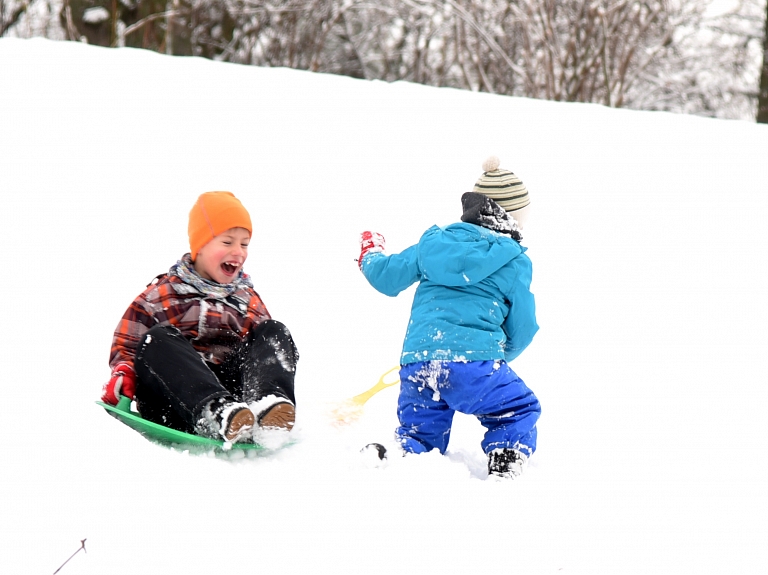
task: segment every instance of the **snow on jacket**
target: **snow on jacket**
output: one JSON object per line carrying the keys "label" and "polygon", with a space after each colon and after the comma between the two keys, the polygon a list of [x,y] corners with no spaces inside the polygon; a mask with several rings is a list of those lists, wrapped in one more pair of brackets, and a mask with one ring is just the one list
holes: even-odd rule
{"label": "snow on jacket", "polygon": [[418,243],[398,254],[368,253],[362,261],[362,271],[371,285],[383,294],[393,297],[414,283],[420,282],[415,294],[401,358],[401,364],[432,360],[461,361],[475,361],[505,359],[508,363],[518,356],[530,343],[537,330],[534,296],[530,291],[532,265],[525,248],[509,237],[473,224],[458,223],[442,228],[434,226],[425,232]]}
{"label": "snow on jacket", "polygon": [[227,297],[215,297],[207,295],[175,275],[162,275],[157,278],[137,297],[124,314],[114,333],[109,363],[112,367],[121,362],[133,363],[138,343],[150,328],[156,325],[171,325],[178,328],[205,360],[216,364],[221,363],[255,326],[271,317],[260,297],[252,288],[243,285]]}

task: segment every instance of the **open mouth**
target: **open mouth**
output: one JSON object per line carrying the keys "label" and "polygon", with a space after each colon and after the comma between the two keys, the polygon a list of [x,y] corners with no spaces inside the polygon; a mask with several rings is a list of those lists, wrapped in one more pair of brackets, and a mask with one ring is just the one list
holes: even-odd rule
{"label": "open mouth", "polygon": [[239,266],[238,264],[230,262],[226,262],[221,265],[222,271],[228,276],[234,275],[237,270]]}

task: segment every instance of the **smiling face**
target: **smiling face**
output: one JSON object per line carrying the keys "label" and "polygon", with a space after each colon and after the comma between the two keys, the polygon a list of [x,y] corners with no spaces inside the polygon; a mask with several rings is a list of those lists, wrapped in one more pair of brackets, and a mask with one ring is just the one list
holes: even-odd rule
{"label": "smiling face", "polygon": [[246,260],[248,254],[247,250],[250,239],[250,233],[245,228],[231,228],[215,237],[198,251],[194,264],[194,268],[201,277],[222,284],[228,284],[236,279]]}

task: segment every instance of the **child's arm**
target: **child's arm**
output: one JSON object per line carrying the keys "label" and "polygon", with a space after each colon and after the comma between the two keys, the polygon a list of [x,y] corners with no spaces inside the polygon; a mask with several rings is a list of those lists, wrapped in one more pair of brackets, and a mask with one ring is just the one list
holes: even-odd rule
{"label": "child's arm", "polygon": [[503,325],[503,329],[507,337],[505,344],[505,361],[509,363],[517,357],[528,347],[539,328],[536,321],[535,306],[535,299],[530,290],[531,276],[531,267],[529,259],[526,265],[522,266],[511,286],[511,291],[508,295],[510,303],[510,310]]}
{"label": "child's arm", "polygon": [[109,365],[112,369],[119,364],[127,364],[132,367],[138,343],[148,330],[158,322],[146,308],[147,303],[142,293],[128,308],[121,319],[114,333],[111,349]]}
{"label": "child's arm", "polygon": [[146,302],[142,293],[128,308],[121,319],[114,333],[111,349],[109,365],[112,371],[110,379],[103,386],[101,398],[103,402],[112,405],[117,405],[123,395],[133,400],[136,387],[136,377],[133,365],[138,342],[154,323],[152,315],[147,312],[144,306]]}
{"label": "child's arm", "polygon": [[[393,297],[397,295],[402,291],[421,279],[421,274],[418,263],[416,246],[412,246],[399,254],[387,255],[383,252],[384,248],[384,238],[378,234],[372,234],[379,239],[374,242],[370,242],[371,234],[367,232],[362,235],[361,245],[363,249],[359,262],[360,268],[369,283],[378,291],[386,295]],[[366,244],[366,236],[370,245]]]}

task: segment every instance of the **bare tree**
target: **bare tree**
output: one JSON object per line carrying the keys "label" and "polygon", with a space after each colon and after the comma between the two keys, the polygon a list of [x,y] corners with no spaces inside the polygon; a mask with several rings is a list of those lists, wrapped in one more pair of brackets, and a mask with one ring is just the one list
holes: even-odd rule
{"label": "bare tree", "polygon": [[[664,1],[613,0],[601,2],[590,0],[519,0],[515,2],[497,2],[495,12],[474,15],[479,28],[494,33],[493,44],[476,31],[473,49],[482,53],[481,61],[485,77],[493,79],[493,91],[563,101],[596,102],[617,107],[632,105],[632,90],[636,83],[647,76],[657,63],[671,54],[670,43],[676,29],[693,15],[689,9],[673,9]],[[501,47],[501,52],[495,49],[494,43]]]}
{"label": "bare tree", "polygon": [[766,3],[766,14],[764,26],[763,43],[762,65],[758,98],[756,119],[758,123],[768,123],[768,3]]}
{"label": "bare tree", "polygon": [[0,0],[3,30],[17,29],[29,3],[58,3],[61,7],[59,23],[67,38],[100,45],[138,47],[176,55],[191,55],[258,66],[280,66],[387,81],[401,80],[494,93],[564,101],[595,102],[609,106],[674,111],[726,117],[754,117],[758,93],[757,48],[764,35],[763,0],[740,0],[732,12],[712,19],[707,13],[707,0],[17,0]]}
{"label": "bare tree", "polygon": [[7,30],[16,25],[28,7],[28,3],[0,0],[0,36],[3,36]]}
{"label": "bare tree", "polygon": [[62,29],[57,25],[55,16],[58,12],[58,6],[61,0],[0,0],[0,37],[6,36],[23,37],[35,37],[40,36],[55,39],[63,39]]}

